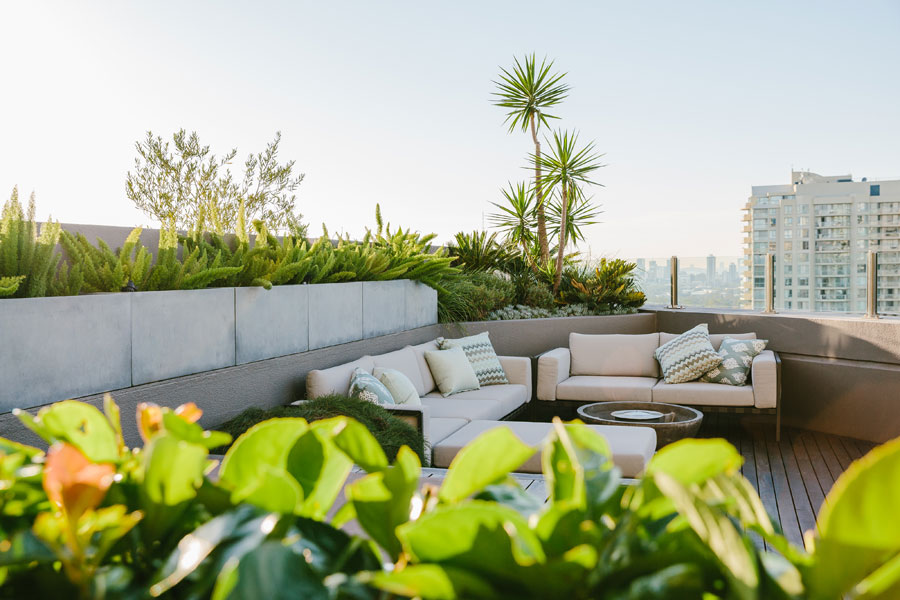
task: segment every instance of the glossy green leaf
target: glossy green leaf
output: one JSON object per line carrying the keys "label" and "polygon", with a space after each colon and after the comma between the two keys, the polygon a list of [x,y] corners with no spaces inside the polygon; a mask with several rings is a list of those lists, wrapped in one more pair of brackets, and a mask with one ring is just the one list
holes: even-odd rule
{"label": "glossy green leaf", "polygon": [[374,573],[369,580],[372,585],[391,594],[407,597],[419,597],[429,600],[443,600],[495,598],[503,597],[495,592],[488,582],[467,571],[431,564],[411,565],[400,571]]}
{"label": "glossy green leaf", "polygon": [[353,504],[357,520],[369,536],[385,550],[394,560],[400,555],[401,544],[397,537],[397,528],[409,520],[411,508],[410,504],[417,488],[421,469],[417,456],[409,448],[404,446],[399,451],[394,465],[383,471],[372,473],[346,486],[347,500]]}
{"label": "glossy green leaf", "polygon": [[452,461],[439,493],[442,502],[457,502],[493,483],[501,480],[521,465],[535,453],[535,449],[524,443],[508,428],[501,425],[482,434],[463,448]]}
{"label": "glossy green leaf", "polygon": [[243,556],[238,563],[236,578],[227,596],[228,600],[256,600],[263,598],[270,600],[294,600],[301,598],[312,600],[328,600],[330,596],[328,590],[303,557],[277,541],[267,541]]}
{"label": "glossy green leaf", "polygon": [[473,497],[478,500],[495,502],[501,505],[506,506],[515,510],[524,516],[529,516],[539,511],[543,505],[543,501],[532,495],[514,483],[513,484],[493,485],[487,486],[480,492]]}
{"label": "glossy green leaf", "polygon": [[296,514],[316,519],[323,519],[334,504],[352,468],[352,460],[336,446],[333,439],[334,431],[333,425],[320,420],[310,425],[310,430],[299,437],[288,456],[287,471],[300,483],[304,495],[302,503]]}
{"label": "glossy green leaf", "polygon": [[[900,496],[900,438],[876,448],[848,468],[834,484],[819,515],[818,527],[819,537],[815,545],[816,562],[810,584],[818,599],[847,592],[865,578],[900,554],[900,521],[897,517]],[[867,595],[872,598],[892,598],[900,595],[900,582],[894,582],[883,595]],[[880,587],[887,580],[881,579]]]}
{"label": "glossy green leaf", "polygon": [[115,462],[119,457],[119,446],[116,433],[105,416],[96,408],[88,404],[72,400],[66,400],[41,409],[35,417],[23,411],[13,411],[24,424],[51,444],[57,442],[68,442],[77,448],[93,462]]}
{"label": "glossy green leaf", "polygon": [[357,421],[344,417],[336,417],[315,422],[310,426],[317,430],[326,432],[336,445],[356,464],[368,472],[372,472],[384,469],[390,464],[380,444],[367,428]]}
{"label": "glossy green leaf", "polygon": [[170,435],[162,434],[154,437],[146,446],[143,453],[144,463],[144,475],[142,487],[148,498],[154,503],[173,506],[196,497],[197,490],[202,484],[207,455],[206,448],[176,438]]}
{"label": "glossy green leaf", "polygon": [[208,449],[217,448],[231,443],[232,439],[230,435],[224,432],[212,431],[205,431],[200,425],[186,421],[168,409],[164,409],[163,416],[163,424],[166,431],[172,435],[179,438],[192,443],[204,446]]}

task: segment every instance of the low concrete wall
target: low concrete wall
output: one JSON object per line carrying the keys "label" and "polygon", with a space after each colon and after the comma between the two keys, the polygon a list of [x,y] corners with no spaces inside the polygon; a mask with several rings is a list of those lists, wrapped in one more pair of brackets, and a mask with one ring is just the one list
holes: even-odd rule
{"label": "low concrete wall", "polygon": [[718,311],[698,309],[655,309],[659,331],[680,333],[700,323],[709,323],[711,333],[754,332],[761,338],[768,339],[770,348],[778,352],[782,359],[782,414],[785,424],[881,443],[900,435],[900,319],[869,320],[861,318],[758,313],[745,311]]}
{"label": "low concrete wall", "polygon": [[1,300],[0,305],[0,328],[5,339],[0,349],[0,412],[35,407],[66,399],[279,357],[436,324],[437,320],[437,296],[432,288],[407,280],[290,286],[277,286],[268,291],[260,288],[214,288],[202,290],[101,294],[71,297]]}

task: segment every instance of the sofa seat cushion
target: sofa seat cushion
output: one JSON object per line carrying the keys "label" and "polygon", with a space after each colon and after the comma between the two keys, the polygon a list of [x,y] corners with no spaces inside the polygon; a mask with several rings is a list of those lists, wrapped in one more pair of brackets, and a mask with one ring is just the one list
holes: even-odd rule
{"label": "sofa seat cushion", "polygon": [[[433,445],[433,466],[446,469],[460,450],[481,434],[497,427],[507,427],[523,442],[538,449],[551,431],[553,424],[510,421],[500,422],[476,419],[441,442]],[[613,463],[619,467],[625,477],[635,477],[641,473],[655,452],[656,442],[656,434],[652,428],[590,425],[589,427],[602,435],[607,441],[613,455]],[[531,456],[517,471],[531,473],[542,473],[540,451]]]}
{"label": "sofa seat cushion", "polygon": [[427,396],[422,399],[423,406],[427,406],[430,417],[451,418],[462,418],[468,420],[498,420],[507,414],[504,410],[500,402],[494,400],[480,399],[436,398]]}
{"label": "sofa seat cushion", "polygon": [[583,376],[570,377],[557,385],[556,398],[562,400],[587,401],[595,402],[604,401],[635,401],[648,402],[652,401],[651,390],[657,382],[657,378],[649,377],[602,376]]}
{"label": "sofa seat cushion", "polygon": [[592,335],[571,333],[569,337],[569,347],[571,354],[571,375],[659,377],[659,367],[653,354],[659,345],[659,333],[630,335],[624,334],[612,334]]}
{"label": "sofa seat cushion", "polygon": [[652,398],[654,402],[659,402],[682,405],[719,406],[754,406],[754,396],[752,386],[732,386],[713,383],[691,382],[670,385],[661,380],[652,390]]}
{"label": "sofa seat cushion", "polygon": [[370,373],[374,368],[374,363],[371,356],[363,356],[358,360],[326,369],[310,371],[307,376],[306,387],[306,398],[311,399],[334,394],[348,396],[351,381],[354,371],[358,368]]}
{"label": "sofa seat cushion", "polygon": [[432,446],[442,441],[469,423],[468,419],[458,418],[439,418],[431,417],[429,423],[429,439],[425,441]]}
{"label": "sofa seat cushion", "polygon": [[417,358],[415,353],[411,347],[407,346],[399,350],[379,355],[372,356],[373,363],[376,368],[385,369],[392,369],[398,371],[407,377],[414,387],[420,397],[429,391],[425,389],[425,385]]}
{"label": "sofa seat cushion", "polygon": [[[480,389],[455,394],[446,400],[490,401],[498,403],[502,411],[500,418],[512,412],[529,401],[528,388],[521,384],[504,384],[487,386]],[[443,398],[439,392],[433,392],[426,395],[425,399]],[[470,419],[483,418],[473,416],[463,415]]]}

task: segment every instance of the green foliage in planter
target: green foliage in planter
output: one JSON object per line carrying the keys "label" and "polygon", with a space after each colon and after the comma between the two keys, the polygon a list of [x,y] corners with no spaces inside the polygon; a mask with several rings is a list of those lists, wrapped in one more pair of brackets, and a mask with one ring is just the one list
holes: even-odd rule
{"label": "green foliage in planter", "polygon": [[350,417],[361,423],[375,438],[390,460],[394,460],[401,447],[407,446],[413,450],[420,460],[425,461],[424,437],[416,429],[377,404],[355,398],[333,395],[306,401],[299,405],[282,406],[267,410],[254,407],[246,410],[236,417],[222,424],[218,427],[236,439],[250,428],[259,423],[274,418],[291,417],[302,418],[309,422],[341,416]]}
{"label": "green foliage in planter", "polygon": [[449,254],[457,259],[455,265],[468,272],[489,272],[499,271],[508,272],[511,261],[517,259],[516,250],[498,242],[496,232],[489,234],[485,231],[473,231],[472,233],[458,232],[449,247]]}
{"label": "green foliage in planter", "polygon": [[557,306],[550,309],[540,308],[521,304],[512,306],[507,306],[493,311],[487,315],[486,320],[507,320],[543,318],[587,316],[633,314],[638,310],[631,308],[619,308],[608,311],[600,311],[586,304],[577,303]]}
{"label": "green foliage in planter", "polygon": [[438,295],[439,320],[443,322],[457,322],[483,320],[490,312],[514,302],[516,297],[515,284],[503,275],[484,272],[466,272],[446,279],[441,282]]}
{"label": "green foliage in planter", "polygon": [[578,268],[570,268],[565,271],[563,279],[566,283],[560,290],[562,301],[569,303],[583,303],[598,311],[614,311],[622,308],[635,309],[643,305],[646,300],[644,293],[639,290],[633,276],[636,265],[621,259],[609,259],[602,258],[594,269],[585,265]]}
{"label": "green foliage in planter", "polygon": [[60,235],[60,224],[51,221],[42,225],[39,234],[35,216],[35,197],[31,196],[26,214],[19,200],[17,188],[14,188],[10,198],[3,206],[0,222],[0,297],[43,297],[52,291],[60,254],[54,250]]}
{"label": "green foliage in planter", "polygon": [[[7,597],[102,598],[349,598],[418,597],[437,600],[511,598],[769,600],[896,599],[900,591],[900,522],[894,517],[900,500],[900,439],[883,445],[855,463],[834,483],[806,549],[791,546],[771,519],[751,484],[740,473],[741,455],[723,439],[684,440],[659,450],[638,482],[623,487],[603,436],[579,423],[555,422],[540,450],[525,445],[501,423],[462,449],[441,481],[420,486],[421,466],[414,452],[402,447],[392,463],[364,425],[342,416],[313,422],[283,416],[251,426],[229,449],[215,477],[207,450],[228,442],[227,434],[203,431],[195,405],[169,409],[143,404],[137,414],[144,447],[128,449],[122,441],[118,407],[107,397],[104,413],[91,406],[69,400],[18,418],[52,445],[48,453],[0,438],[0,595]],[[532,497],[509,475],[537,451],[541,452],[548,502]],[[351,536],[337,528],[355,519],[363,536]],[[751,532],[764,539],[770,551],[754,546]],[[349,480],[354,463],[367,473]],[[333,512],[343,489],[347,502]],[[394,563],[383,568],[382,555]]]}

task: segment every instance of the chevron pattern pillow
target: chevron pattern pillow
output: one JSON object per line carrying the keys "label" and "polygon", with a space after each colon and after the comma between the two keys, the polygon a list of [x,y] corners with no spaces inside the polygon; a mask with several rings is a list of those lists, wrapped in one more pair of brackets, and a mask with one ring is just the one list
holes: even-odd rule
{"label": "chevron pattern pillow", "polygon": [[663,374],[665,382],[671,384],[683,383],[697,379],[721,363],[722,358],[712,345],[709,338],[708,325],[704,323],[693,328],[661,346],[655,352],[655,357],[659,361]]}
{"label": "chevron pattern pillow", "polygon": [[747,385],[749,378],[753,358],[763,351],[767,345],[767,340],[754,339],[742,340],[726,337],[722,342],[718,352],[722,359],[721,364],[715,367],[701,377],[700,381],[705,382],[739,386]]}
{"label": "chevron pattern pillow", "polygon": [[440,349],[444,350],[455,347],[462,348],[470,362],[481,386],[501,384],[509,384],[508,379],[490,341],[488,331],[477,335],[454,339],[438,338],[437,343]]}

